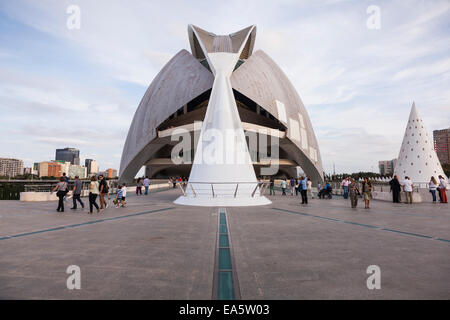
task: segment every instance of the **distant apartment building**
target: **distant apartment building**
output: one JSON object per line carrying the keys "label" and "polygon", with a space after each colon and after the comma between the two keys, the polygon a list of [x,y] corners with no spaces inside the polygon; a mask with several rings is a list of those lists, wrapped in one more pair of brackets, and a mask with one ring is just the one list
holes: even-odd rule
{"label": "distant apartment building", "polygon": [[85,159],[85,166],[87,169],[87,175],[88,177],[96,174],[99,172],[99,168],[98,164],[95,160],[91,159]]}
{"label": "distant apartment building", "polygon": [[70,165],[68,172],[68,177],[73,178],[76,176],[77,176],[81,179],[83,179],[87,177],[87,169],[85,166],[75,165]]}
{"label": "distant apartment building", "polygon": [[386,176],[391,175],[393,175],[397,159],[392,159],[394,160],[380,161],[379,162],[379,169],[380,175]]}
{"label": "distant apartment building", "polygon": [[23,173],[24,168],[24,164],[22,160],[9,158],[0,158],[0,176],[3,176],[14,177],[18,175],[22,175]]}
{"label": "distant apartment building", "polygon": [[55,160],[60,161],[64,161],[72,163],[70,164],[80,165],[80,163],[79,150],[75,148],[66,148],[62,149],[56,149],[56,153]]}
{"label": "distant apartment building", "polygon": [[441,164],[450,164],[450,128],[446,129],[433,131],[434,147]]}
{"label": "distant apartment building", "polygon": [[54,162],[59,163],[61,166],[61,175],[63,175],[63,173],[66,173],[67,176],[69,176],[69,172],[71,164],[71,163],[66,161],[60,160],[56,160],[52,162]]}
{"label": "distant apartment building", "polygon": [[62,175],[61,167],[61,163],[57,162],[41,162],[39,165],[39,177],[61,177]]}
{"label": "distant apartment building", "polygon": [[40,176],[39,175],[40,163],[34,163],[33,166],[33,174]]}
{"label": "distant apartment building", "polygon": [[110,168],[105,171],[107,179],[108,178],[116,178],[117,176],[117,170],[115,169]]}

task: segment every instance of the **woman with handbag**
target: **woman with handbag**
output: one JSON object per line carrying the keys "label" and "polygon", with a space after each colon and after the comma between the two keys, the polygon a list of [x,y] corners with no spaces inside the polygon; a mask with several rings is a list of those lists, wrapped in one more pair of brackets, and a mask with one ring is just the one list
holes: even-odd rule
{"label": "woman with handbag", "polygon": [[95,175],[91,177],[91,182],[89,186],[89,198],[90,212],[88,213],[92,214],[93,212],[93,208],[94,206],[97,210],[97,213],[101,212],[100,211],[98,204],[97,205],[96,200],[99,194],[99,184]]}
{"label": "woman with handbag", "polygon": [[52,193],[56,191],[57,191],[57,194],[56,194],[59,200],[58,205],[57,212],[64,212],[64,198],[68,192],[68,185],[64,177],[60,177],[60,182],[56,185],[52,191]]}

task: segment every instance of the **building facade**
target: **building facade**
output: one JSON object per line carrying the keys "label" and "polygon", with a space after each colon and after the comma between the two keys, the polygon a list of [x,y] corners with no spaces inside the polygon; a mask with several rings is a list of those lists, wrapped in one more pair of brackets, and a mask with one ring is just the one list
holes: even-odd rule
{"label": "building facade", "polygon": [[71,178],[75,178],[75,176],[77,176],[81,179],[83,179],[87,177],[87,169],[85,166],[75,165],[70,165],[69,168],[68,173],[68,177]]}
{"label": "building facade", "polygon": [[117,170],[115,169],[110,168],[105,171],[107,179],[108,178],[116,178],[117,176]]}
{"label": "building facade", "polygon": [[[256,132],[266,132],[258,137],[259,141],[267,140],[269,149],[272,141],[277,141],[277,156],[268,159],[255,150],[248,150],[251,156],[251,169],[256,176],[265,175],[263,168],[275,163],[279,169],[272,175],[280,177],[295,177],[299,166],[314,182],[323,181],[322,162],[318,145],[311,122],[302,100],[285,74],[269,56],[261,50],[253,52],[256,36],[256,26],[252,26],[228,35],[217,35],[192,25],[188,25],[188,34],[191,51],[181,50],[166,64],[149,86],[136,111],[125,142],[120,165],[120,181],[130,182],[144,165],[146,169],[145,174],[151,178],[165,178],[173,176],[191,177],[195,166],[194,156],[198,146],[196,136],[202,135],[202,123],[210,121],[220,130],[231,124],[237,131],[236,137],[241,138],[241,130],[246,135]],[[172,156],[174,149],[178,142],[172,139],[178,130],[183,130],[192,137],[189,150],[182,155],[190,154],[193,161],[174,162]],[[220,183],[225,171],[230,173],[228,179],[236,178],[239,182],[248,175],[237,175],[234,169],[229,170],[225,168],[204,171],[220,173],[222,177],[207,176]],[[224,79],[223,86],[214,88],[215,79]],[[221,118],[227,123],[219,121],[221,112],[230,119]],[[215,112],[218,116],[208,116],[208,112]],[[220,73],[226,69],[226,74]]]}
{"label": "building facade", "polygon": [[24,164],[22,160],[9,158],[0,158],[0,176],[14,177],[18,175],[22,175],[24,170]]}
{"label": "building facade", "polygon": [[64,173],[68,176],[69,176],[70,166],[72,165],[71,162],[60,160],[56,160],[53,162],[59,163],[61,167],[61,175],[65,174]]}
{"label": "building facade", "polygon": [[99,173],[99,167],[97,161],[92,159],[85,159],[85,166],[87,169],[87,176],[89,177],[91,176]]}
{"label": "building facade", "polygon": [[39,175],[40,165],[41,164],[37,162],[33,164],[33,174],[40,176]]}
{"label": "building facade", "polygon": [[39,165],[39,177],[60,177],[62,176],[61,163],[55,162],[41,162]]}
{"label": "building facade", "polygon": [[379,170],[380,174],[384,176],[388,176],[393,175],[397,159],[392,159],[394,160],[383,161],[379,161]]}
{"label": "building facade", "polygon": [[62,149],[56,149],[56,153],[55,160],[60,161],[64,161],[72,163],[70,164],[80,165],[80,163],[79,150],[75,148],[66,148]]}
{"label": "building facade", "polygon": [[433,131],[434,147],[441,164],[450,164],[450,128],[446,129]]}

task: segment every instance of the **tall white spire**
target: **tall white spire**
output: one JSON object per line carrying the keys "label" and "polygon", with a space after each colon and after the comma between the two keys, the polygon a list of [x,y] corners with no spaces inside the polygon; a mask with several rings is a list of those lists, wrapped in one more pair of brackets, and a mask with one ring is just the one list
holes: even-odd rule
{"label": "tall white spire", "polygon": [[429,182],[431,177],[434,176],[437,181],[439,175],[445,176],[441,165],[434,148],[433,137],[429,135],[419,114],[415,102],[413,102],[403,141],[399,154],[394,173],[401,181],[406,176],[410,177],[412,181],[416,183],[423,182]]}
{"label": "tall white spire", "polygon": [[[227,53],[221,49],[216,51],[214,45],[208,50],[208,38],[204,38],[205,44],[196,29],[194,32],[198,38],[201,47],[215,78],[202,127],[185,195],[178,198],[175,203],[185,205],[210,206],[241,206],[266,205],[272,203],[265,197],[260,195],[258,183],[252,163],[230,80],[231,75],[241,55],[252,28],[250,28],[239,49],[235,52],[230,52],[233,46],[224,46],[229,49]],[[216,44],[222,38],[217,38],[211,43]]]}

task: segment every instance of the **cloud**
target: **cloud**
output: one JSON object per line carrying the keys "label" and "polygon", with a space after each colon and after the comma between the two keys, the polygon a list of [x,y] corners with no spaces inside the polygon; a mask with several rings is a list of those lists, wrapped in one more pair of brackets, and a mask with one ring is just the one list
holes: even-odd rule
{"label": "cloud", "polygon": [[51,158],[55,148],[72,144],[81,148],[81,152],[117,168],[126,134],[134,112],[148,85],[167,61],[181,49],[189,49],[187,26],[190,22],[217,34],[233,32],[252,24],[258,25],[255,50],[262,49],[283,69],[298,91],[309,113],[318,138],[325,169],[330,172],[335,162],[337,170],[357,171],[377,166],[378,160],[392,159],[398,153],[412,101],[416,103],[429,130],[450,126],[450,31],[447,24],[450,19],[450,3],[445,0],[382,1],[378,4],[381,8],[381,29],[376,31],[366,27],[368,1],[345,0],[303,1],[293,0],[271,1],[138,1],[76,1],[81,9],[81,30],[66,29],[67,7],[72,1],[40,0],[19,0],[0,3],[0,10],[9,20],[9,29],[0,32],[0,40],[8,36],[0,52],[0,107],[3,112],[0,125],[21,139],[28,148],[7,143],[3,145],[24,158],[42,157],[46,151]]}

